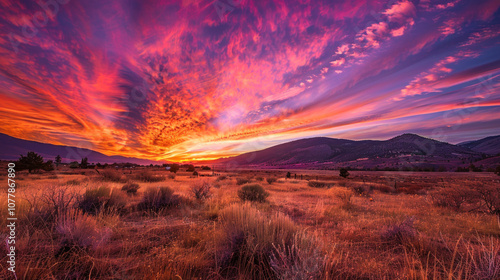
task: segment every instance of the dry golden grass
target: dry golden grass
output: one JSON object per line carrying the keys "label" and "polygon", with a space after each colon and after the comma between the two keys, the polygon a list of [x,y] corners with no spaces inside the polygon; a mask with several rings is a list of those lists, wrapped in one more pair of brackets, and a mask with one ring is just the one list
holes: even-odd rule
{"label": "dry golden grass", "polygon": [[[246,171],[227,173],[220,177],[193,178],[192,173],[180,172],[174,177],[164,171],[152,169],[141,175],[144,170],[112,170],[114,180],[105,180],[95,171],[60,170],[52,173],[29,175],[19,172],[19,187],[16,193],[18,218],[17,241],[17,279],[449,279],[500,279],[500,227],[497,216],[489,213],[487,208],[469,201],[461,202],[457,192],[457,202],[448,206],[436,203],[435,192],[445,196],[448,190],[461,190],[465,186],[482,185],[499,186],[498,176],[491,174],[352,172],[349,179],[339,178],[335,172],[293,170],[291,179],[286,179],[283,171]],[[237,196],[242,178],[262,185],[270,195],[264,203],[245,203]],[[109,193],[98,197],[106,211],[83,212],[77,207],[88,191],[99,188],[109,189]],[[171,188],[168,197],[175,197],[175,203],[157,207],[151,211],[144,208],[144,196],[156,201],[165,187]],[[201,183],[211,184],[208,193],[197,199],[192,190]],[[121,189],[126,182],[140,185],[136,195],[128,195]],[[307,180],[294,179],[296,173],[309,179],[329,182],[321,187],[310,187]],[[12,277],[6,270],[6,257],[2,250],[0,278]],[[6,228],[6,214],[2,211],[0,226]],[[278,178],[269,185],[264,178]],[[6,207],[6,201],[2,200],[2,207]]]}

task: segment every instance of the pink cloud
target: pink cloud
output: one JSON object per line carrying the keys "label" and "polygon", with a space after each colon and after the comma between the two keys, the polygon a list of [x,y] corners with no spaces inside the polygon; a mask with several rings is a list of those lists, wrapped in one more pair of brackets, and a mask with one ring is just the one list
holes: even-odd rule
{"label": "pink cloud", "polygon": [[335,67],[337,67],[343,65],[345,62],[345,58],[341,58],[334,61],[331,61],[330,64]]}
{"label": "pink cloud", "polygon": [[414,17],[416,12],[416,9],[412,2],[408,1],[403,1],[393,5],[392,7],[386,10],[386,11],[382,13],[385,14],[391,22],[397,22],[401,24],[405,23],[408,19]]}

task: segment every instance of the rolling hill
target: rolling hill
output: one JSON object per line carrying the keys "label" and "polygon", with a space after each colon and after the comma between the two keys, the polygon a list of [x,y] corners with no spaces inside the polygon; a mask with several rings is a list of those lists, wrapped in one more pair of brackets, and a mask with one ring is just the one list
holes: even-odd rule
{"label": "rolling hill", "polygon": [[498,136],[492,136],[473,141],[471,141],[460,143],[457,145],[460,146],[465,147],[477,152],[478,152],[491,155],[499,155],[500,153],[500,135],[496,135]]}
{"label": "rolling hill", "polygon": [[222,159],[215,161],[219,164],[228,164],[234,166],[251,166],[265,168],[336,168],[344,166],[363,169],[383,168],[400,169],[413,169],[417,166],[423,169],[434,169],[442,168],[450,170],[460,166],[466,166],[484,158],[481,152],[475,151],[467,147],[450,144],[412,134],[404,134],[385,141],[366,140],[358,141],[321,137],[298,140],[282,144],[258,151],[246,153],[235,157]]}
{"label": "rolling hill", "polygon": [[33,151],[43,156],[45,160],[53,160],[59,154],[62,158],[62,162],[67,163],[73,161],[80,161],[83,157],[87,157],[90,163],[126,163],[126,162],[144,165],[155,164],[161,163],[156,161],[118,156],[108,156],[98,152],[89,149],[67,146],[54,145],[19,139],[4,134],[0,134],[0,160],[17,160],[21,154],[25,155],[28,151]]}

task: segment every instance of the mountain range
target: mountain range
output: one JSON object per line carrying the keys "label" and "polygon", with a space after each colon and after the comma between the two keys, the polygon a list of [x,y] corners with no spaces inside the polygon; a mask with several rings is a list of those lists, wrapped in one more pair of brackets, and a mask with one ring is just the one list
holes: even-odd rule
{"label": "mountain range", "polygon": [[[486,168],[493,168],[500,164],[500,135],[487,137],[482,139],[460,143],[455,145],[408,133],[386,140],[363,140],[359,141],[322,137],[302,139],[281,144],[261,150],[242,154],[234,157],[220,159],[202,163],[222,165],[234,167],[275,168],[294,168],[333,169],[341,167],[348,167],[358,169],[425,170],[454,170],[458,167],[466,167],[472,164]],[[164,163],[163,162],[119,156],[108,156],[92,150],[74,147],[48,144],[19,139],[0,133],[0,160],[16,160],[22,154],[32,151],[42,155],[46,160],[53,159],[60,154],[63,162],[80,161],[82,157],[87,157],[90,163],[122,163],[127,162],[144,165]]]}
{"label": "mountain range", "polygon": [[367,140],[357,141],[322,137],[303,139],[282,144],[258,151],[251,152],[230,158],[218,159],[216,163],[233,167],[248,166],[263,168],[313,168],[326,169],[344,167],[360,169],[422,170],[454,170],[458,167],[467,167],[472,163],[479,167],[490,168],[500,164],[500,136],[494,136],[455,145],[427,138],[414,134],[404,134],[384,141],[374,140]]}
{"label": "mountain range", "polygon": [[143,159],[120,156],[109,156],[89,149],[67,146],[49,144],[19,139],[0,133],[0,160],[15,160],[19,159],[20,155],[25,155],[29,152],[32,151],[43,156],[45,160],[54,160],[57,155],[60,155],[63,163],[68,163],[74,161],[80,162],[82,158],[87,157],[90,163],[109,163],[131,163],[143,165],[156,164],[160,164],[161,162]]}

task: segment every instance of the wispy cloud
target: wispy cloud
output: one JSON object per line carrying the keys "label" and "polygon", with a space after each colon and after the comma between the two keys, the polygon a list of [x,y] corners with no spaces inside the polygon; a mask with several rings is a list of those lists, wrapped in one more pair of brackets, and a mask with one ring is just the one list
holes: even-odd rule
{"label": "wispy cloud", "polygon": [[[58,144],[84,146],[107,154],[170,160],[206,159],[232,155],[293,139],[318,135],[329,135],[350,138],[378,138],[423,124],[427,130],[443,125],[424,116],[438,114],[466,108],[477,108],[464,123],[483,122],[478,128],[483,133],[495,129],[483,118],[498,109],[498,65],[494,54],[498,52],[498,1],[394,1],[384,2],[361,0],[341,2],[323,1],[244,1],[221,19],[211,1],[108,1],[104,3],[71,0],[50,13],[34,2],[1,1],[3,13],[0,19],[0,110],[1,132],[20,138]],[[481,80],[491,85],[487,90],[481,87]],[[464,136],[474,127],[464,125]],[[466,105],[462,102],[470,97],[475,101]],[[386,124],[383,134],[375,128]]]}

